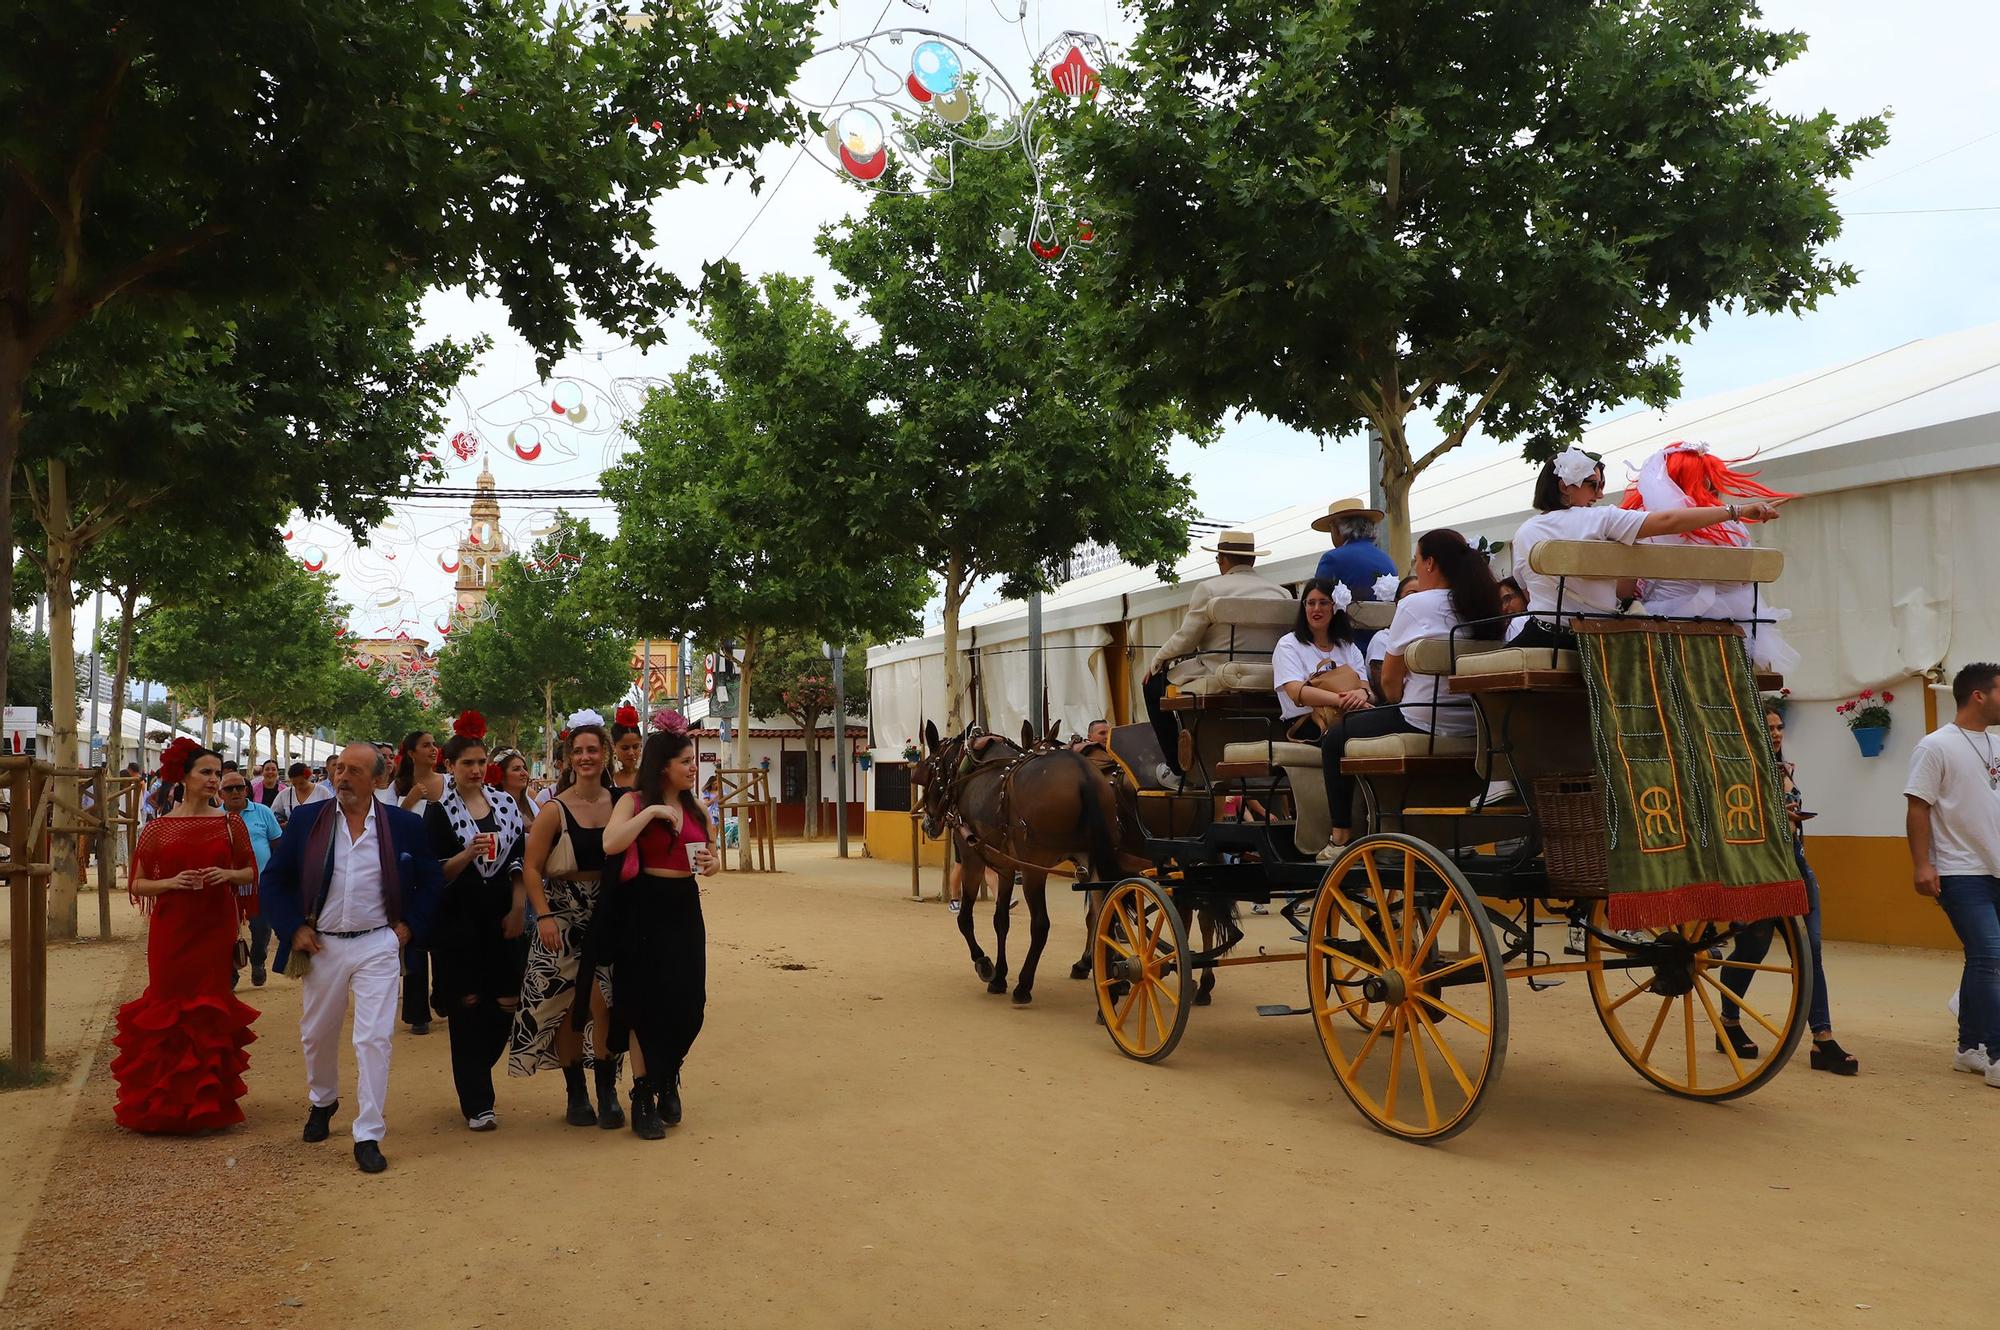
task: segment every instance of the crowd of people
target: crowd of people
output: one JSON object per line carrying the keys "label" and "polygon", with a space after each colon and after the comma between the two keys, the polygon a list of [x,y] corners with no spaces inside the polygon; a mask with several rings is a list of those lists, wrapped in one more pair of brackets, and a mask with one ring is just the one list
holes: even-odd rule
{"label": "crowd of people", "polygon": [[[323,772],[295,762],[280,784],[275,761],[253,776],[186,737],[167,747],[131,865],[130,894],[150,918],[147,989],[117,1012],[116,1121],[136,1131],[188,1133],[240,1123],[256,1011],[235,995],[244,968],[259,988],[273,969],[300,982],[308,1100],[304,1141],[324,1142],[341,1107],[341,1029],[352,1006],[354,1159],[364,1172],[382,1172],[391,1050],[399,1014],[417,1034],[445,1021],[459,1109],[472,1132],[498,1127],[494,1070],[504,1058],[510,1077],[562,1068],[567,1122],[659,1139],[682,1118],[681,1071],[704,1021],[706,939],[697,878],[717,871],[709,813],[696,793],[698,759],[684,720],[665,711],[643,728],[633,707],[620,707],[612,724],[590,709],[569,716],[558,784],[537,792],[524,753],[487,745],[484,719],[465,712],[444,744],[419,731],[397,745],[349,742]],[[633,1068],[625,1106],[619,1103],[619,1068],[628,1057]]]}

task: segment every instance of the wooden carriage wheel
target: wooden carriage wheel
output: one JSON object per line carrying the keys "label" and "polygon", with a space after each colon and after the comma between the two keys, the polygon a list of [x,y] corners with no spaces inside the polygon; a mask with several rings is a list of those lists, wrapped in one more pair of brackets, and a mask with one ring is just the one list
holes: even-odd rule
{"label": "wooden carriage wheel", "polygon": [[[1769,951],[1756,963],[1731,962],[1737,941],[1714,942],[1736,926],[1700,923],[1632,932],[1629,936],[1659,945],[1651,963],[1627,969],[1604,969],[1604,962],[1629,955],[1591,935],[1585,942],[1590,991],[1600,1020],[1622,1057],[1650,1082],[1675,1095],[1714,1101],[1733,1099],[1758,1089],[1781,1070],[1796,1049],[1807,1025],[1812,979],[1804,929],[1799,918],[1772,919]],[[1723,1033],[1724,1003],[1738,1001],[1742,1030],[1758,1046],[1755,1057],[1740,1056]],[[1594,929],[1607,932],[1606,905],[1600,901],[1591,910]]]}
{"label": "wooden carriage wheel", "polygon": [[1165,889],[1149,879],[1127,878],[1109,890],[1100,909],[1092,942],[1093,978],[1099,1011],[1115,1045],[1128,1057],[1147,1062],[1163,1061],[1178,1043],[1188,1021],[1193,985],[1184,957],[1188,954],[1188,939],[1179,908]]}
{"label": "wooden carriage wheel", "polygon": [[[1505,1064],[1508,1006],[1500,949],[1484,908],[1457,868],[1430,844],[1402,834],[1377,834],[1356,842],[1328,869],[1314,904],[1307,935],[1308,999],[1321,1045],[1345,1093],[1372,1123],[1385,1132],[1419,1142],[1441,1142],[1470,1126]],[[1353,1019],[1357,1010],[1372,1013],[1365,1023]],[[1348,977],[1356,969],[1364,976],[1358,986]]]}

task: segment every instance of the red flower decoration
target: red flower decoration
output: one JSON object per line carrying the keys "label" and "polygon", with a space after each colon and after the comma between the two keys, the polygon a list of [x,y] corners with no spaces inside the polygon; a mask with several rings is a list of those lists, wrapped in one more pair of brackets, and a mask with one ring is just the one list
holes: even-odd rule
{"label": "red flower decoration", "polygon": [[505,776],[505,769],[503,765],[497,762],[489,762],[486,769],[483,783],[488,787],[497,788],[503,784]]}
{"label": "red flower decoration", "polygon": [[635,706],[628,704],[618,706],[614,712],[613,722],[619,727],[637,729],[640,722],[639,714]]}
{"label": "red flower decoration", "polygon": [[1892,703],[1894,697],[1893,693],[1885,690],[1881,695],[1881,701],[1886,704]]}
{"label": "red flower decoration", "polygon": [[474,710],[468,710],[461,713],[455,720],[453,726],[454,735],[461,738],[480,740],[487,735],[487,722],[481,714]]}
{"label": "red flower decoration", "polygon": [[173,740],[162,753],[161,762],[158,774],[163,782],[169,784],[180,784],[185,778],[187,764],[192,755],[200,750],[200,745],[192,739],[182,736]]}
{"label": "red flower decoration", "polygon": [[479,438],[469,431],[461,431],[454,434],[449,443],[455,455],[462,461],[470,460],[479,448]]}
{"label": "red flower decoration", "polygon": [[1859,698],[1864,700],[1872,698],[1875,692],[1871,689],[1863,689],[1858,695]]}

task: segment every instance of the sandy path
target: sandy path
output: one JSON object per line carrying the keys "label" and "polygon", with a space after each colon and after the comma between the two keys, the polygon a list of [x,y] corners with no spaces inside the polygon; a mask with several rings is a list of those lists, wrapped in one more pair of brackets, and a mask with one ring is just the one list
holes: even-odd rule
{"label": "sandy path", "polygon": [[[283,979],[262,990],[246,1127],[207,1141],[140,1140],[110,1126],[108,1085],[94,1079],[0,1315],[6,1325],[622,1325],[660,1314],[695,1325],[934,1326],[1219,1326],[1454,1317],[1485,1325],[1987,1325],[1962,1253],[1992,1226],[1990,1165],[2000,1094],[1944,1069],[1954,964],[1935,954],[1840,946],[1830,959],[1837,1022],[1866,1067],[1858,1082],[1793,1069],[1747,1102],[1695,1105],[1650,1090],[1610,1050],[1578,981],[1539,996],[1517,988],[1507,1072],[1478,1125],[1451,1145],[1427,1150],[1375,1134],[1343,1099],[1303,1018],[1257,1018],[1254,1003],[1297,999],[1303,979],[1291,965],[1230,972],[1169,1063],[1149,1068],[1118,1057],[1065,972],[1081,943],[1079,913],[1065,900],[1035,1007],[1018,1011],[977,984],[942,907],[908,904],[903,870],[788,846],[784,875],[726,877],[705,896],[712,936],[710,1021],[687,1075],[688,1123],[659,1143],[562,1125],[558,1079],[504,1083],[499,1133],[474,1137],[454,1114],[444,1036],[398,1037],[384,1177],[354,1171],[343,1115],[326,1145],[305,1147],[296,994]],[[1278,942],[1275,923],[1253,918],[1253,941]]]}

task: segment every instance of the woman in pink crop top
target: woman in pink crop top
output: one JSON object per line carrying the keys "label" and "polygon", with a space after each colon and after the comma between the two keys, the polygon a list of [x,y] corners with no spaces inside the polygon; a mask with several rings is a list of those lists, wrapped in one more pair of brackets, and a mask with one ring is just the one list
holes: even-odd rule
{"label": "woman in pink crop top", "polygon": [[[634,791],[619,800],[603,835],[607,867],[601,911],[611,910],[609,963],[613,966],[610,1043],[614,1048],[629,1041],[635,1077],[630,1095],[632,1130],[646,1139],[657,1139],[682,1116],[679,1083],[682,1064],[703,1023],[705,1004],[705,931],[696,876],[713,874],[719,865],[710,845],[706,816],[693,793],[699,770],[692,739],[685,733],[657,732],[646,738]],[[623,883],[614,883],[616,863],[636,842],[641,872]]]}

